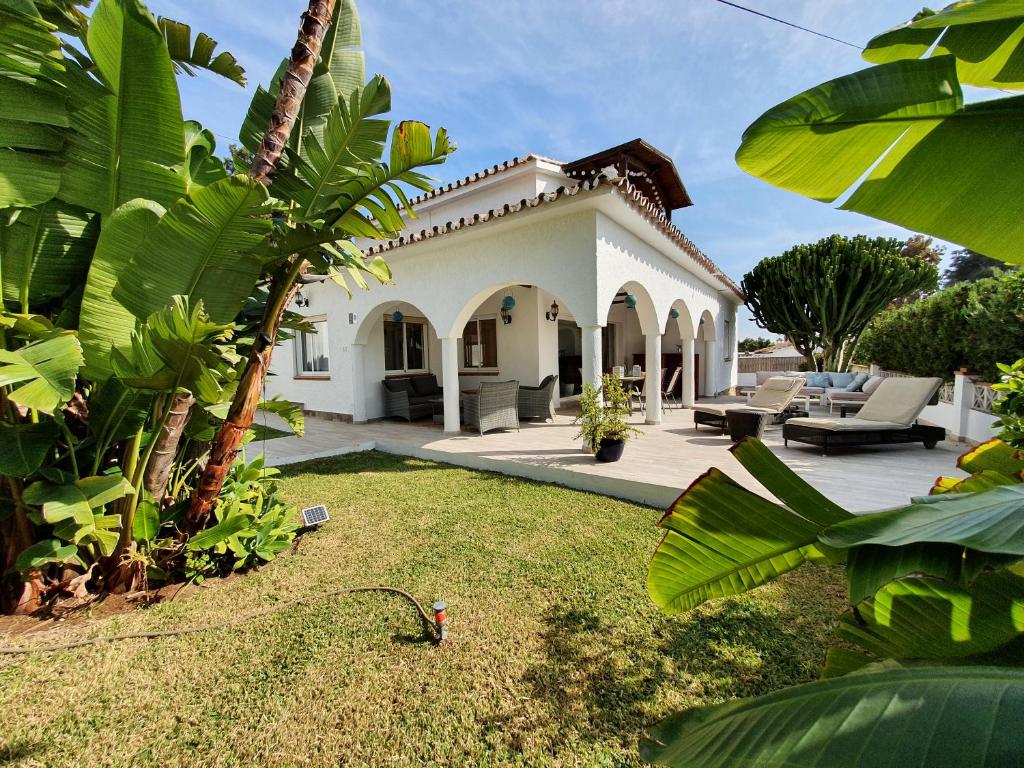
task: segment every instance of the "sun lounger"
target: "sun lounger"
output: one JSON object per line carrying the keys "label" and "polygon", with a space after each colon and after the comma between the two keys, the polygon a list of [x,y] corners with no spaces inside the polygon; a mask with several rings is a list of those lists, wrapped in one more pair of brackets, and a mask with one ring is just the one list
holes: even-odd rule
{"label": "sun lounger", "polygon": [[799,377],[780,377],[769,378],[757,391],[746,406],[737,403],[717,404],[699,404],[694,407],[694,420],[695,428],[701,425],[718,427],[724,435],[727,425],[726,413],[730,410],[741,409],[747,411],[757,411],[778,416],[787,409],[804,385],[804,379]]}
{"label": "sun lounger", "polygon": [[929,449],[945,438],[945,430],[939,427],[918,424],[917,420],[926,405],[935,398],[942,381],[937,378],[913,378],[893,377],[883,380],[854,418],[792,418],[783,426],[783,437],[786,444],[791,440],[821,447],[824,456],[830,448],[841,446],[862,446],[884,444],[921,442]]}

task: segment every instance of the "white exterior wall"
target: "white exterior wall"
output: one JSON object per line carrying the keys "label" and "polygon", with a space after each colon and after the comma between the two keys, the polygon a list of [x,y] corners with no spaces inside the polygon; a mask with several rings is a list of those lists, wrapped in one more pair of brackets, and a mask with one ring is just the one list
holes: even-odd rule
{"label": "white exterior wall", "polygon": [[[545,375],[558,373],[558,325],[544,318],[553,299],[558,299],[561,319],[573,319],[581,326],[604,326],[609,319],[622,324],[614,361],[604,361],[604,367],[632,361],[632,352],[644,352],[643,332],[665,332],[673,305],[681,311],[661,349],[673,353],[683,338],[694,338],[695,330],[713,340],[696,343],[706,378],[701,394],[711,394],[735,384],[735,355],[726,363],[713,329],[723,329],[726,317],[735,320],[738,298],[700,267],[684,265],[689,257],[607,188],[589,192],[384,253],[394,275],[394,284],[354,292],[351,299],[333,282],[305,286],[302,293],[311,301],[303,314],[327,316],[330,371],[327,379],[297,378],[291,341],[276,349],[266,391],[302,403],[305,409],[351,416],[358,421],[382,416],[383,318],[397,308],[407,317],[424,317],[429,324],[428,367],[442,382],[441,337],[461,337],[466,322],[475,314],[497,316],[499,370],[496,376],[460,375],[459,388],[472,388],[478,381],[516,379],[525,385],[536,385]],[[424,202],[411,228],[418,230],[549,191],[570,181],[544,167],[524,166]],[[612,304],[615,295],[624,285],[642,300],[634,312]],[[500,301],[509,292],[517,299],[510,326],[500,323]]]}

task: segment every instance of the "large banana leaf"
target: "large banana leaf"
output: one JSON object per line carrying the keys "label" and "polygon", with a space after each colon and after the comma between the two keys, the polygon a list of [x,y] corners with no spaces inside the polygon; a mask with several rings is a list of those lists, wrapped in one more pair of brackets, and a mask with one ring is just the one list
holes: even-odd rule
{"label": "large banana leaf", "polygon": [[187,187],[190,192],[197,187],[207,186],[227,176],[227,172],[223,162],[214,155],[216,145],[214,134],[209,130],[203,128],[197,121],[187,120],[185,124],[186,163],[184,167]]}
{"label": "large banana leaf", "polygon": [[1020,151],[1019,138],[1024,130],[1024,97],[1012,97],[965,105],[957,77],[957,60],[949,55],[920,60],[897,60],[836,79],[809,90],[767,111],[745,131],[736,161],[744,170],[777,186],[822,201],[833,201],[862,180],[842,207],[955,242],[1010,263],[1024,263],[1024,217],[1020,216],[1019,202],[1024,192],[1024,152]]}
{"label": "large banana leaf", "polygon": [[6,301],[17,302],[23,314],[29,312],[30,308],[67,294],[71,288],[81,284],[89,265],[99,228],[99,222],[95,214],[53,199],[42,206],[17,211],[12,223],[0,226],[0,261],[3,278],[3,297]]}
{"label": "large banana leaf", "polygon": [[983,493],[933,496],[905,507],[860,517],[831,526],[821,535],[821,541],[830,546],[843,548],[872,544],[894,547],[921,542],[955,544],[983,552],[1024,557],[1024,485],[1015,484],[997,487]]}
{"label": "large banana leaf", "polygon": [[205,69],[228,79],[243,87],[246,85],[245,72],[232,53],[224,51],[213,57],[218,42],[200,31],[193,44],[190,25],[162,17],[157,21],[165,39],[169,54],[177,70],[194,77],[195,69]]}
{"label": "large banana leaf", "polygon": [[0,475],[7,477],[27,477],[37,471],[42,465],[54,444],[59,430],[57,424],[50,419],[36,423],[7,424],[0,421]]}
{"label": "large banana leaf", "polygon": [[304,140],[302,156],[293,154],[290,171],[276,175],[272,189],[277,197],[295,202],[300,208],[295,214],[301,219],[315,219],[338,195],[338,188],[351,180],[363,163],[378,162],[382,156],[390,125],[389,120],[372,117],[390,110],[390,86],[384,78],[377,76],[364,86],[353,91],[348,100],[340,99],[330,112],[322,129],[317,132],[309,130]]}
{"label": "large banana leaf", "polygon": [[139,319],[145,319],[164,308],[175,295],[187,296],[193,304],[202,301],[206,311],[215,323],[231,322],[252,290],[260,272],[262,258],[254,252],[273,225],[263,207],[268,195],[262,185],[243,175],[223,179],[196,191],[187,199],[178,200],[151,230],[142,246],[135,251],[128,266],[121,271],[112,295]]}
{"label": "large banana leaf", "polygon": [[33,343],[14,351],[0,349],[0,387],[13,386],[8,398],[21,406],[49,413],[63,405],[73,396],[76,376],[83,362],[81,348],[76,337],[71,332],[58,332],[49,337]]}
{"label": "large banana leaf", "polygon": [[115,529],[119,523],[119,516],[103,514],[102,510],[107,504],[134,493],[134,487],[119,473],[98,476],[86,477],[69,484],[57,485],[44,481],[36,482],[25,489],[23,497],[26,504],[42,507],[40,511],[32,515],[37,524],[47,523],[53,526],[53,533],[60,539],[75,544],[97,544],[102,555],[109,555],[117,544],[118,535]]}
{"label": "large banana leaf", "polygon": [[222,342],[229,336],[232,325],[213,323],[205,313],[201,301],[190,305],[183,296],[176,296],[170,305],[149,317],[143,326],[133,334],[130,352],[114,351],[110,362],[118,379],[129,387],[150,391],[171,393],[188,390],[202,403],[217,403],[223,398],[222,384],[230,367],[216,347],[216,342]]}
{"label": "large banana leaf", "polygon": [[[858,604],[855,613],[845,615],[838,628],[838,639],[880,658],[941,660],[989,653],[1009,644],[1024,633],[1024,580],[1018,566],[982,575],[969,589],[939,578],[916,576],[898,579],[885,585],[872,597]],[[1010,658],[999,663],[1011,663]]]}
{"label": "large banana leaf", "polygon": [[59,190],[63,163],[59,153],[64,143],[65,130],[70,123],[65,86],[62,82],[64,66],[55,27],[42,19],[31,3],[17,9],[8,4],[0,5],[0,208],[38,205],[54,197]]}
{"label": "large banana leaf", "polygon": [[956,57],[959,82],[976,86],[1018,90],[1024,88],[1024,7],[1018,0],[969,0],[952,4],[938,13],[922,12],[913,21],[877,36],[869,42],[864,52],[864,58],[873,63],[886,63],[894,60],[920,57],[930,52],[934,55],[950,54]]}
{"label": "large banana leaf", "polygon": [[151,199],[167,208],[186,192],[183,175],[174,171],[185,162],[183,121],[174,69],[160,27],[138,0],[101,0],[92,15],[87,38],[88,50],[102,83],[94,83],[79,67],[68,64],[68,95],[72,101],[71,130],[64,153],[67,161],[59,195],[68,202],[107,214],[133,198]]}
{"label": "large banana leaf", "polygon": [[86,281],[80,312],[79,332],[84,354],[85,375],[93,381],[102,382],[107,380],[112,373],[110,358],[112,349],[126,349],[130,344],[131,334],[136,325],[136,316],[113,297],[113,291],[118,279],[136,253],[147,239],[149,233],[166,211],[154,201],[140,200],[128,201],[107,217],[96,247]]}
{"label": "large banana leaf", "polygon": [[415,121],[403,121],[395,127],[391,139],[389,163],[362,163],[349,179],[334,186],[331,191],[335,196],[322,217],[327,226],[345,231],[356,237],[388,238],[396,235],[404,228],[405,223],[392,195],[409,211],[408,201],[398,182],[423,190],[433,188],[432,180],[414,169],[443,162],[456,147],[449,142],[445,129],[439,128],[432,140],[429,126]]}
{"label": "large banana leaf", "polygon": [[717,469],[711,469],[684,492],[658,524],[668,530],[650,562],[647,583],[649,595],[660,609],[670,612],[687,611],[710,599],[737,594],[766,583],[809,559],[822,557],[817,545],[819,533],[829,525],[853,516],[814,490],[757,440],[745,440],[732,450],[737,459],[768,488],[789,506],[781,506],[740,486]]}
{"label": "large banana leaf", "polygon": [[942,667],[938,668],[872,669],[835,679],[788,688],[762,697],[683,711],[654,726],[641,744],[641,758],[660,764],[690,768],[783,768],[902,768],[906,766],[973,766],[977,768],[1002,768],[1019,764],[1024,742],[1019,724],[1024,716],[1024,670],[978,667]]}

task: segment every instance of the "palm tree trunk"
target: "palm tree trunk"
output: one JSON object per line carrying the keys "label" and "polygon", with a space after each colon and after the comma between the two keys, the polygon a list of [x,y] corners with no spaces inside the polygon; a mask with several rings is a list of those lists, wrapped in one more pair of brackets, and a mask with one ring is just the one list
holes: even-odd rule
{"label": "palm tree trunk", "polygon": [[[274,273],[258,335],[225,421],[211,445],[210,455],[183,521],[184,533],[192,533],[204,526],[216,502],[225,479],[242,443],[245,434],[252,424],[283,315],[296,290],[296,280],[305,260],[297,255]],[[254,159],[250,176],[267,186],[288,141],[320,53],[323,40],[333,17],[336,0],[310,0],[307,11],[303,15],[297,39],[281,84],[269,125]]]}

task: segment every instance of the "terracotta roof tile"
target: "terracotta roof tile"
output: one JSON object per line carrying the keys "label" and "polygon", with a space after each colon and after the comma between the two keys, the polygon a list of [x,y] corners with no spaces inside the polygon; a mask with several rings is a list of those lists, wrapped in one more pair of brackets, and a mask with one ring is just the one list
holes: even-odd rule
{"label": "terracotta roof tile", "polygon": [[[688,238],[668,220],[664,213],[627,180],[620,178],[610,179],[603,174],[569,187],[562,186],[551,192],[542,193],[532,198],[522,199],[517,203],[507,203],[500,207],[424,229],[365,249],[367,255],[381,254],[408,245],[512,215],[516,213],[594,190],[602,186],[609,186],[633,208],[685,252],[700,266],[727,287],[741,300],[746,299],[740,288],[727,276]],[[532,154],[522,159],[516,158],[411,200],[412,205],[535,159],[549,160]]]}

